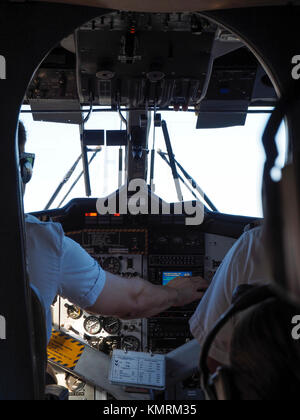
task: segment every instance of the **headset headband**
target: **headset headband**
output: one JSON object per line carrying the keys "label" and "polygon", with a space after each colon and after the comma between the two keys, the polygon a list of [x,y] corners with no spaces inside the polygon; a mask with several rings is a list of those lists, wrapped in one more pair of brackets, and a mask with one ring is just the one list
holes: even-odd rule
{"label": "headset headband", "polygon": [[[289,291],[289,285],[284,246],[284,233],[283,229],[284,217],[284,213],[282,204],[282,182],[275,182],[272,178],[271,171],[275,166],[277,158],[279,154],[276,142],[276,135],[285,116],[299,104],[300,96],[300,87],[298,83],[283,97],[279,100],[268,122],[263,135],[262,141],[266,156],[266,161],[264,167],[263,180],[264,210],[267,228],[266,230],[268,242],[267,246],[270,252],[270,258],[273,277],[276,285],[280,290],[281,295],[286,295],[285,298],[290,300],[291,303],[296,301]],[[296,160],[298,173],[295,173],[296,177],[296,188],[300,186],[300,171],[299,159]],[[289,178],[289,186],[292,180]]]}

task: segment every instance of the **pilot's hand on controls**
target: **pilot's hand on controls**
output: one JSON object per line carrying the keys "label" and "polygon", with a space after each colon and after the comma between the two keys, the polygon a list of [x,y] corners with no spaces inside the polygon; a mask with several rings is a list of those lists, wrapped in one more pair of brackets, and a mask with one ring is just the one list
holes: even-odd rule
{"label": "pilot's hand on controls", "polygon": [[165,287],[168,288],[172,288],[176,290],[178,294],[177,300],[175,306],[184,306],[201,299],[208,288],[210,284],[206,280],[199,276],[197,277],[178,277],[169,282]]}

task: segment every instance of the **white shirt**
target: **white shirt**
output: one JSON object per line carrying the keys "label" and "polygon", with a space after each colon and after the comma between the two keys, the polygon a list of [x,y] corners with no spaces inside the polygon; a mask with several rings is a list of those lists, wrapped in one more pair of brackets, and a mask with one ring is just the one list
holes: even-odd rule
{"label": "white shirt", "polygon": [[56,223],[45,223],[30,215],[26,215],[26,241],[27,267],[30,283],[39,291],[45,309],[47,326],[47,336],[49,341],[52,327],[51,306],[56,296],[59,295],[69,300],[69,301],[83,309],[93,306],[103,289],[106,281],[106,274],[95,260],[78,244],[69,238],[65,236],[61,225]]}
{"label": "white shirt", "polygon": [[[258,285],[269,283],[271,279],[262,242],[262,228],[259,227],[244,233],[227,254],[215,275],[211,284],[190,321],[191,332],[202,346],[205,341],[206,337],[220,317],[224,314],[231,304],[234,290],[241,284]],[[236,322],[236,318],[232,318],[223,328],[217,336],[211,348],[210,357],[223,364],[229,364],[229,358],[230,344],[234,327]]]}

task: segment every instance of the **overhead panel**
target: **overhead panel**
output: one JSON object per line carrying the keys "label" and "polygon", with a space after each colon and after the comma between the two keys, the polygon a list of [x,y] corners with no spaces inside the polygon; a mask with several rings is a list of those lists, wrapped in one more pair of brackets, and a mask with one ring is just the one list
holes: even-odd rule
{"label": "overhead panel", "polygon": [[95,105],[110,106],[115,110],[120,106],[142,109],[155,105],[161,108],[193,106],[199,102],[205,83],[211,56],[212,47],[215,37],[216,27],[196,14],[185,13],[181,14],[140,14],[118,12],[96,19],[84,26],[76,32],[78,88],[81,103],[88,103],[92,95]]}

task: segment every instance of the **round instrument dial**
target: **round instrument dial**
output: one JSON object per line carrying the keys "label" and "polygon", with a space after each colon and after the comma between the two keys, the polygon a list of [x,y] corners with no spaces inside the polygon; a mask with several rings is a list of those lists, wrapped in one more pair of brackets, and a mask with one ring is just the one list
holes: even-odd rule
{"label": "round instrument dial", "polygon": [[111,335],[115,335],[119,333],[122,325],[120,320],[112,317],[108,317],[103,319],[103,327],[106,332]]}
{"label": "round instrument dial", "polygon": [[83,390],[86,384],[79,379],[69,374],[66,377],[66,381],[67,387],[71,392],[76,393],[74,392],[79,392]]}
{"label": "round instrument dial", "polygon": [[96,335],[100,333],[102,328],[101,320],[97,317],[93,316],[89,316],[91,317],[86,318],[84,322],[84,328],[87,333],[91,335]]}
{"label": "round instrument dial", "polygon": [[99,346],[99,350],[105,353],[111,355],[114,349],[120,349],[121,347],[121,339],[119,336],[115,337],[116,336],[109,336],[111,337],[106,337],[101,340],[101,344]]}
{"label": "round instrument dial", "polygon": [[74,305],[67,305],[66,303],[65,308],[66,306],[67,310],[68,317],[74,320],[77,320],[81,318],[82,314],[82,310],[78,307]]}
{"label": "round instrument dial", "polygon": [[109,272],[113,274],[119,274],[121,269],[121,263],[119,259],[114,257],[109,257],[104,260],[102,266],[104,270]]}
{"label": "round instrument dial", "polygon": [[140,340],[133,336],[127,336],[126,338],[125,336],[122,342],[122,349],[126,351],[139,351],[140,349]]}

